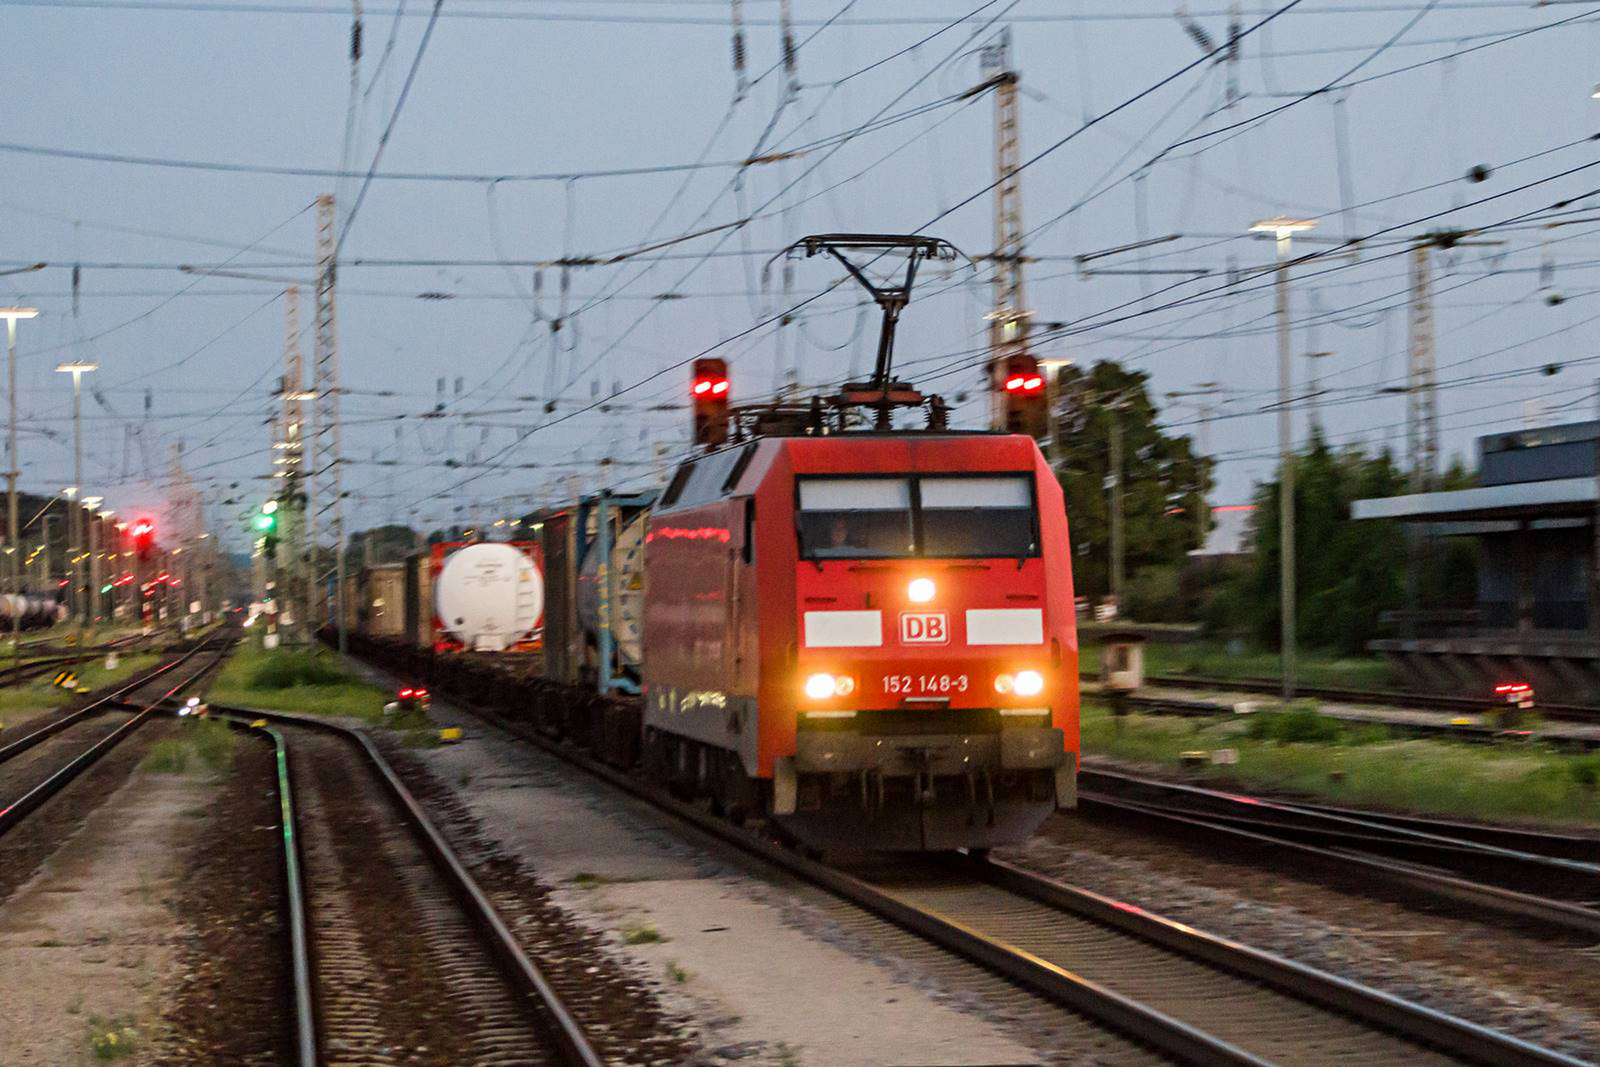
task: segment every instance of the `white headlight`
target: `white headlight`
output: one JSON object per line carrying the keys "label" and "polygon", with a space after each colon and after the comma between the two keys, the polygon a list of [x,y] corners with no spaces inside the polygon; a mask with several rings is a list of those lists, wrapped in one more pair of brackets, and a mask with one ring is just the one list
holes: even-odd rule
{"label": "white headlight", "polygon": [[908,590],[908,599],[915,603],[926,603],[932,600],[937,592],[934,582],[927,578],[916,578],[909,583]]}
{"label": "white headlight", "polygon": [[819,673],[811,675],[806,680],[804,690],[807,697],[814,700],[825,700],[835,695],[836,688],[834,677],[828,674]]}
{"label": "white headlight", "polygon": [[1017,673],[1014,679],[1014,692],[1020,696],[1033,696],[1042,692],[1044,684],[1043,677],[1038,671],[1025,670]]}

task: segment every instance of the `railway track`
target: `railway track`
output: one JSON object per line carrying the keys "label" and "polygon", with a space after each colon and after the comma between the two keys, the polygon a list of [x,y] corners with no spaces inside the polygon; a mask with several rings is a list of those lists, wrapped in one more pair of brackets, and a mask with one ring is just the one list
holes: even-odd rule
{"label": "railway track", "polygon": [[1600,838],[1373,813],[1248,795],[1150,779],[1108,770],[1085,768],[1080,774],[1080,813],[1158,832],[1214,851],[1219,846],[1237,853],[1271,856],[1273,863],[1307,869],[1434,904],[1470,905],[1475,918],[1484,910],[1544,930],[1591,939],[1600,933]]}
{"label": "railway track", "polygon": [[79,652],[60,652],[35,658],[23,663],[0,667],[0,688],[35,679],[52,670],[74,664],[107,652],[125,649],[131,643],[142,639],[142,634],[86,648]]}
{"label": "railway track", "polygon": [[0,837],[128,737],[156,713],[162,702],[190,687],[219,665],[227,646],[215,641],[203,644],[127,682],[115,686],[79,710],[56,717],[0,747]]}
{"label": "railway track", "polygon": [[[1425,710],[1480,714],[1498,709],[1487,693],[1481,697],[1400,690],[1369,690],[1296,685],[1296,696],[1352,704],[1367,704]],[[1262,679],[1237,680],[1185,674],[1173,675],[1146,675],[1145,682],[1148,686],[1226,692],[1258,693],[1277,697],[1281,694],[1282,681]],[[1540,702],[1535,710],[1546,718],[1581,723],[1600,723],[1600,707],[1586,705]],[[1086,676],[1085,681],[1097,680]]]}
{"label": "railway track", "polygon": [[437,829],[372,743],[356,731],[282,714],[213,708],[236,724],[271,719],[268,735],[277,749],[294,988],[297,1056],[301,1067],[326,1063],[403,1064],[425,1051],[427,1062],[521,1065],[563,1064],[596,1067],[602,1062],[575,1020]]}
{"label": "railway track", "polygon": [[895,862],[855,869],[822,864],[675,798],[656,787],[514,722],[474,708],[473,713],[711,835],[1071,1010],[1179,1061],[1198,1064],[1391,1063],[1575,1064],[1579,1061],[1322,972],[1152,916],[1127,903],[1106,899],[997,862],[970,858],[947,863]]}
{"label": "railway track", "polygon": [[[120,783],[136,764],[140,752],[121,746],[158,712],[162,703],[197,682],[221,661],[221,648],[204,644],[109,690],[80,710],[56,717],[0,747],[0,903],[28,878]],[[87,773],[98,764],[101,773]]]}

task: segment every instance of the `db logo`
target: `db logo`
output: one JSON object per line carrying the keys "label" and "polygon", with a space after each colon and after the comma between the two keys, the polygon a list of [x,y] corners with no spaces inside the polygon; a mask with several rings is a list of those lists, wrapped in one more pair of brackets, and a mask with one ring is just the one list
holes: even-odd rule
{"label": "db logo", "polygon": [[946,644],[949,640],[947,616],[945,612],[929,612],[927,613],[901,613],[900,618],[900,638],[902,644]]}

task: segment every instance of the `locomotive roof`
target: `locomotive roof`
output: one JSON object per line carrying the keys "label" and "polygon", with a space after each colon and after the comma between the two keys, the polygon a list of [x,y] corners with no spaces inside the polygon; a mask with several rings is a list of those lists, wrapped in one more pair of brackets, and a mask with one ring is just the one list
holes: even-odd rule
{"label": "locomotive roof", "polygon": [[819,436],[805,435],[757,438],[684,461],[658,504],[659,510],[694,506],[711,500],[752,494],[767,477],[778,460],[785,455],[796,474],[894,473],[924,471],[1033,471],[1038,453],[1036,444],[1029,436],[994,432],[866,432]]}

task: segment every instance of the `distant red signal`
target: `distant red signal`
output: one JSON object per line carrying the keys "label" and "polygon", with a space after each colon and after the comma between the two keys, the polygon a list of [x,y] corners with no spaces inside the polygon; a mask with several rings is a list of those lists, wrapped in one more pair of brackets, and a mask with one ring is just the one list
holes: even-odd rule
{"label": "distant red signal", "polygon": [[131,529],[135,549],[140,559],[149,559],[152,553],[155,527],[154,522],[147,518],[142,518],[135,521]]}
{"label": "distant red signal", "polygon": [[712,358],[694,360],[691,375],[691,394],[693,413],[693,436],[696,444],[712,447],[720,445],[727,439],[729,415],[728,402],[731,385],[724,360]]}

